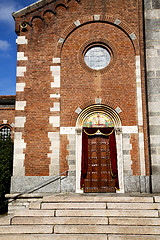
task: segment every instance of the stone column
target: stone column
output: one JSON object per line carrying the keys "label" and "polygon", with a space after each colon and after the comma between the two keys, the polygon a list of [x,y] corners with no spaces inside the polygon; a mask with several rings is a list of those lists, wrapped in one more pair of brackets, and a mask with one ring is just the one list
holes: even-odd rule
{"label": "stone column", "polygon": [[147,75],[148,97],[149,121],[150,140],[151,158],[151,164],[152,186],[152,192],[160,192],[160,0],[144,0],[145,10],[145,18],[146,40],[146,53]]}

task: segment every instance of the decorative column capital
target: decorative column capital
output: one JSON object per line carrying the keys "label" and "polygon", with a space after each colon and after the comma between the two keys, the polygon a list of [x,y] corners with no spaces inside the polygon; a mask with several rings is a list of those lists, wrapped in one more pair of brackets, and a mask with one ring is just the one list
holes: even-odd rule
{"label": "decorative column capital", "polygon": [[81,135],[82,131],[82,129],[80,128],[76,128],[76,133],[77,135]]}
{"label": "decorative column capital", "polygon": [[122,128],[117,128],[115,129],[116,135],[118,135],[122,134]]}

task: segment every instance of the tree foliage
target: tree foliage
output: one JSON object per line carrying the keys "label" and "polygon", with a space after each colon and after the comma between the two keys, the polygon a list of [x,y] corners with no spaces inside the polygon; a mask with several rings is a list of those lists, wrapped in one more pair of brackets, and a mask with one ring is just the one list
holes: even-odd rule
{"label": "tree foliage", "polygon": [[4,203],[5,199],[5,194],[9,193],[10,189],[10,181],[12,173],[13,163],[13,142],[11,138],[9,137],[4,140],[5,139],[0,138],[0,214],[7,212],[7,203]]}

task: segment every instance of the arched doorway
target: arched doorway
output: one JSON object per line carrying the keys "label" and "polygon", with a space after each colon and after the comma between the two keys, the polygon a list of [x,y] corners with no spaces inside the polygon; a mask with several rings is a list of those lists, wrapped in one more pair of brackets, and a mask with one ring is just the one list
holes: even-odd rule
{"label": "arched doorway", "polygon": [[[81,112],[78,117],[77,122],[76,153],[76,160],[77,158],[76,167],[76,192],[115,192],[115,185],[117,188],[117,180],[119,183],[119,192],[124,192],[123,179],[123,171],[122,142],[122,138],[121,134],[117,134],[117,129],[121,127],[121,123],[120,118],[118,114],[115,110],[108,106],[102,105],[92,105]],[[119,177],[116,179],[112,171],[113,167],[111,163],[110,148],[110,136],[111,134],[115,136],[115,147],[117,151],[117,168]],[[81,178],[81,172],[85,172],[83,168],[84,168],[84,163],[81,165],[84,154],[84,146],[82,151],[82,139],[84,135],[87,135],[87,152],[85,152],[87,156],[87,169],[85,179]],[[84,145],[86,146],[86,142]]]}

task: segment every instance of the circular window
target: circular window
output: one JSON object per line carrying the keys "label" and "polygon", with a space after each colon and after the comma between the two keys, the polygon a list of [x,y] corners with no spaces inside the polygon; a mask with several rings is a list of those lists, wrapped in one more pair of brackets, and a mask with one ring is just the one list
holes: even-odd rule
{"label": "circular window", "polygon": [[95,45],[88,48],[84,55],[84,60],[87,66],[92,69],[95,70],[99,70],[103,69],[108,66],[111,60],[111,55],[108,49],[105,47],[101,45]]}

